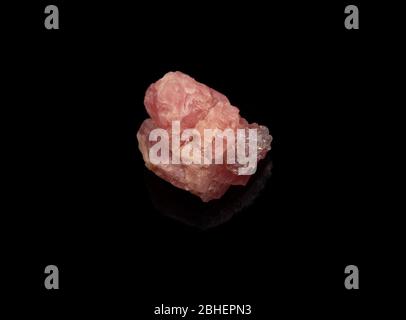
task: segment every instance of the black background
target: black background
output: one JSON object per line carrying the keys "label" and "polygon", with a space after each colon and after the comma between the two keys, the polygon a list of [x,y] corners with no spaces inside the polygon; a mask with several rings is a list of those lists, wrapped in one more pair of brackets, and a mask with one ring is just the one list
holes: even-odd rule
{"label": "black background", "polygon": [[[12,96],[12,130],[8,132],[13,150],[11,192],[13,236],[7,240],[13,243],[11,268],[23,275],[23,284],[19,285],[17,296],[25,293],[42,316],[75,315],[153,318],[153,307],[162,304],[182,305],[215,304],[253,304],[253,319],[266,319],[279,311],[288,317],[298,314],[325,317],[335,313],[344,316],[360,316],[379,294],[382,284],[375,280],[383,259],[381,215],[390,212],[385,196],[384,138],[382,132],[386,122],[382,107],[374,108],[387,94],[383,86],[388,79],[384,76],[391,57],[386,29],[376,24],[378,5],[354,3],[257,3],[177,3],[138,5],[121,2],[92,3],[55,1],[60,10],[60,30],[46,30],[43,25],[45,3],[24,6],[25,24],[13,39],[13,50],[7,60],[14,68],[8,82]],[[273,164],[272,175],[256,202],[219,227],[205,231],[189,227],[162,215],[154,208],[145,180],[148,175],[137,147],[135,135],[146,114],[142,101],[146,88],[169,71],[180,70],[226,95],[246,119],[267,125],[274,138],[270,155]],[[360,31],[344,29],[344,9],[346,4],[358,4],[361,14]],[[58,265],[60,272],[60,291],[46,291],[43,285],[45,267],[49,264]],[[349,291],[344,288],[344,267],[351,263],[360,268],[360,291]]]}

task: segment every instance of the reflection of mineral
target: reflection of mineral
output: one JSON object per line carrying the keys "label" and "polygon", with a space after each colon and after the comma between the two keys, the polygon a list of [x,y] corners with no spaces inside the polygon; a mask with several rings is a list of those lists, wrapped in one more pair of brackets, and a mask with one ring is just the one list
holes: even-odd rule
{"label": "reflection of mineral", "polygon": [[[205,202],[222,197],[231,185],[246,185],[251,175],[238,175],[238,169],[241,165],[237,160],[233,165],[226,161],[222,164],[195,164],[186,164],[182,162],[178,164],[171,162],[167,164],[154,164],[149,157],[149,150],[156,142],[150,141],[149,134],[153,129],[160,128],[167,130],[171,146],[177,142],[172,139],[172,126],[174,122],[180,123],[180,131],[187,129],[196,129],[206,140],[200,145],[207,145],[212,144],[212,153],[216,150],[214,141],[215,137],[204,135],[204,129],[217,129],[223,131],[230,129],[237,134],[237,129],[257,129],[256,160],[263,159],[269,150],[272,139],[267,128],[254,123],[250,124],[239,115],[239,110],[231,104],[225,96],[188,76],[180,72],[169,72],[161,79],[149,87],[146,93],[144,102],[148,113],[151,118],[144,121],[137,134],[140,149],[147,167],[161,177],[177,187],[187,190],[201,198]],[[232,146],[224,141],[223,147],[224,159],[228,159],[227,153]],[[183,148],[191,149],[188,140],[179,142],[180,154]],[[171,157],[174,149],[173,145],[169,152]],[[202,157],[205,152],[201,150]]]}
{"label": "reflection of mineral", "polygon": [[270,155],[269,155],[258,164],[258,172],[248,182],[246,186],[239,186],[232,188],[220,199],[203,203],[196,197],[190,194],[186,194],[181,190],[174,187],[150,172],[145,172],[145,180],[152,203],[156,210],[163,215],[183,223],[201,230],[206,230],[224,224],[234,216],[250,206],[261,193],[269,182],[271,176],[272,164]]}

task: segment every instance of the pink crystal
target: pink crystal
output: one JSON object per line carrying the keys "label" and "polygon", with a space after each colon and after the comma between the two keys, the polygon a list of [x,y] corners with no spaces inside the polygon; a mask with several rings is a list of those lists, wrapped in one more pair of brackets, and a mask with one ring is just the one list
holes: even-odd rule
{"label": "pink crystal", "polygon": [[[203,84],[198,82],[186,74],[179,72],[169,72],[147,89],[144,102],[147,111],[151,118],[144,120],[137,134],[140,150],[147,167],[160,177],[177,187],[188,191],[198,196],[205,202],[221,198],[231,185],[246,185],[251,175],[237,175],[238,164],[163,164],[153,164],[149,157],[149,149],[155,142],[149,142],[149,133],[156,128],[162,128],[171,131],[172,121],[180,121],[180,129],[194,128],[203,133],[203,129],[218,129],[223,130],[227,128],[235,129],[253,128],[257,129],[257,155],[258,161],[264,158],[270,149],[272,138],[267,128],[254,123],[250,124],[239,115],[239,109],[231,105],[227,97]],[[182,149],[187,143],[186,142],[180,145]],[[224,154],[228,150],[224,148]]]}

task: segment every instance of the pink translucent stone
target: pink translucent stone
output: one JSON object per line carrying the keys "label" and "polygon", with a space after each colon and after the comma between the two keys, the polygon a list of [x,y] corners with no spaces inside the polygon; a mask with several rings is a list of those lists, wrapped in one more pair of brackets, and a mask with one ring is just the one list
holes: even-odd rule
{"label": "pink translucent stone", "polygon": [[[151,118],[146,119],[142,124],[137,135],[140,150],[147,167],[159,176],[177,187],[188,191],[198,196],[205,202],[221,198],[231,185],[244,185],[250,180],[250,175],[238,175],[237,171],[239,164],[212,164],[208,165],[192,164],[164,164],[154,165],[149,158],[149,149],[155,142],[149,142],[149,133],[156,128],[166,129],[170,134],[172,126],[172,121],[180,121],[181,130],[188,128],[196,128],[203,135],[203,129],[217,129],[224,130],[228,128],[235,130],[239,128],[256,128],[258,137],[257,148],[257,154],[258,160],[263,159],[270,149],[272,138],[267,128],[254,123],[250,124],[239,115],[239,109],[231,105],[227,97],[203,84],[196,81],[186,74],[179,72],[169,72],[147,89],[144,102],[147,111]],[[228,152],[224,143],[224,153]]]}

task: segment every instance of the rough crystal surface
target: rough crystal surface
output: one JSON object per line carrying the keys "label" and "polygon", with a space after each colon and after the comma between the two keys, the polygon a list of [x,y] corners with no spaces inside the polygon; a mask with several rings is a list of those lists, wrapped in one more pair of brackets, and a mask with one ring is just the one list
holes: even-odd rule
{"label": "rough crystal surface", "polygon": [[[204,129],[218,129],[223,130],[230,128],[236,132],[236,129],[253,128],[257,129],[257,161],[264,158],[271,147],[272,137],[266,127],[254,123],[250,124],[239,115],[239,109],[231,105],[226,96],[180,72],[169,72],[147,89],[144,102],[147,111],[150,117],[143,122],[137,134],[139,148],[148,169],[175,186],[188,191],[198,196],[205,202],[215,199],[219,199],[228,189],[232,185],[246,185],[251,175],[238,175],[239,163],[231,164],[153,164],[149,157],[149,148],[157,142],[149,142],[149,133],[156,128],[167,129],[171,138],[172,121],[180,121],[180,130],[192,128],[197,129],[206,140],[215,138],[203,136]],[[188,142],[181,142],[180,149],[184,148]],[[227,144],[224,142],[224,153],[227,153]]]}

